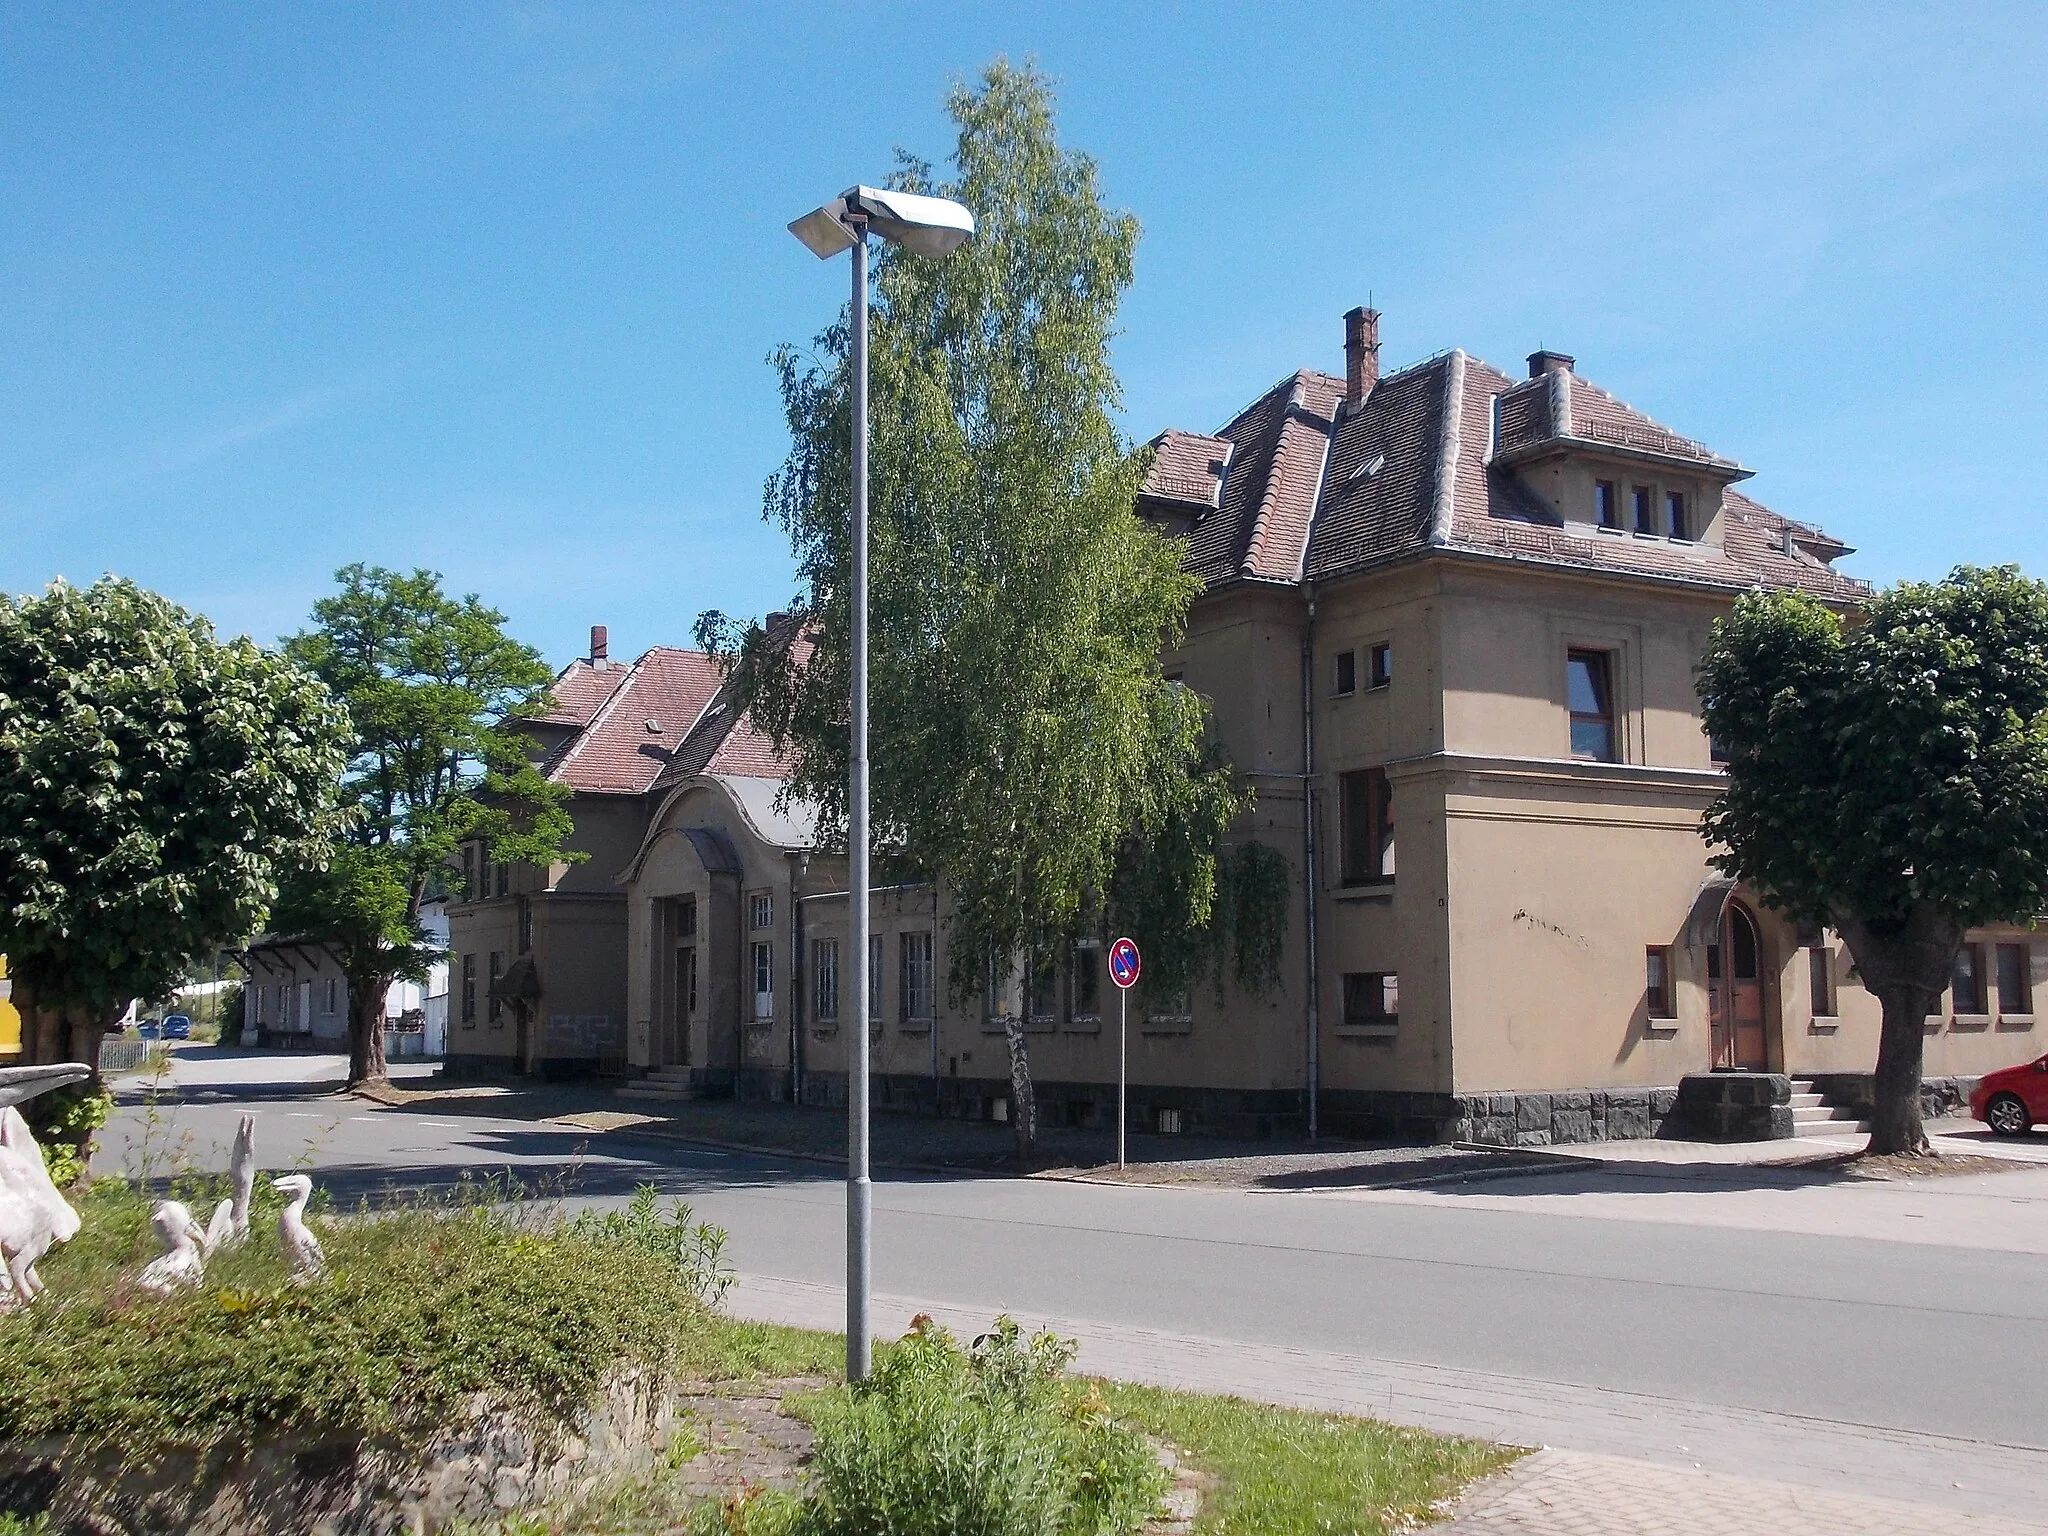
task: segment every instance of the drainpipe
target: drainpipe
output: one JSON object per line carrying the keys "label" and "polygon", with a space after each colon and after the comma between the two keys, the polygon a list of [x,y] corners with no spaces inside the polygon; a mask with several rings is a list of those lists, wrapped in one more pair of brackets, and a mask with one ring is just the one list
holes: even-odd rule
{"label": "drainpipe", "polygon": [[1304,874],[1305,891],[1307,1136],[1311,1140],[1318,1139],[1320,1079],[1319,974],[1317,919],[1318,891],[1316,829],[1314,729],[1313,725],[1315,662],[1314,629],[1316,602],[1313,581],[1305,583],[1307,616],[1303,636],[1301,666],[1303,754]]}
{"label": "drainpipe", "polygon": [[791,958],[790,962],[791,996],[789,1019],[789,1062],[791,1102],[793,1106],[801,1103],[802,1075],[801,1055],[803,1032],[802,1012],[804,997],[804,976],[802,964],[804,951],[803,922],[803,907],[798,895],[798,883],[809,867],[808,851],[793,851],[786,855],[789,865],[789,918],[791,929]]}

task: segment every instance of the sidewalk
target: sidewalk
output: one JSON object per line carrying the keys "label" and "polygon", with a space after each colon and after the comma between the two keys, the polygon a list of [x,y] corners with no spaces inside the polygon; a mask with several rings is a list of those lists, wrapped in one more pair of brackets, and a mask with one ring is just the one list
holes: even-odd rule
{"label": "sidewalk", "polygon": [[[2048,1506],[2048,1451],[1438,1366],[1317,1352],[1079,1320],[1017,1315],[1027,1329],[1048,1328],[1079,1343],[1078,1368],[1112,1378],[1362,1416],[1476,1438],[1552,1449],[1552,1453],[1471,1491],[1448,1530],[1469,1536],[1507,1532],[1572,1536],[1876,1536],[1952,1530],[1999,1536],[2048,1536],[2048,1524],[2021,1523]],[[743,1318],[837,1331],[844,1326],[844,1292],[839,1287],[743,1275],[727,1300],[728,1311]],[[897,1337],[920,1311],[967,1337],[986,1329],[996,1309],[882,1294],[872,1301],[876,1336]]]}

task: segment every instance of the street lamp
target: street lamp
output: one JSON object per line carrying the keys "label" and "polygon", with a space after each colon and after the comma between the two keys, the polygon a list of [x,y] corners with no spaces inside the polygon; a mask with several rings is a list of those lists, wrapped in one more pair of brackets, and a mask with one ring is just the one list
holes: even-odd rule
{"label": "street lamp", "polygon": [[869,1163],[869,1068],[868,1029],[870,909],[867,657],[867,563],[868,541],[867,428],[868,233],[873,233],[919,255],[941,258],[974,234],[974,217],[964,206],[950,200],[859,185],[787,226],[821,260],[852,250],[852,390],[851,627],[851,758],[848,809],[849,896],[852,985],[856,1023],[848,1043],[849,1145],[847,1179],[848,1261],[846,1352],[848,1380],[864,1379],[870,1370],[871,1186]]}

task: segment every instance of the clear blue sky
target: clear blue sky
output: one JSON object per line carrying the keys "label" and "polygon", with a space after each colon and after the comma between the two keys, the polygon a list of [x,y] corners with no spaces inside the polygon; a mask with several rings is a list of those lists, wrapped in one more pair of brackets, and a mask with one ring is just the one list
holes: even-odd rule
{"label": "clear blue sky", "polygon": [[264,641],[295,628],[344,561],[430,566],[497,605],[557,663],[580,652],[591,622],[610,624],[615,654],[681,641],[702,607],[758,613],[789,595],[790,564],[759,503],[785,441],[766,354],[815,333],[842,299],[845,269],[809,258],[782,226],[850,182],[884,175],[897,144],[942,161],[951,144],[942,93],[998,53],[1033,56],[1062,82],[1062,128],[1146,231],[1117,349],[1131,435],[1217,425],[1261,388],[1301,365],[1341,371],[1341,312],[1372,295],[1390,367],[1457,345],[1512,371],[1538,345],[1575,353],[1586,376],[1761,472],[1748,490],[1860,546],[1848,569],[1878,581],[2007,559],[2048,575],[2041,460],[2048,443],[2048,8],[1691,5],[809,7],[461,4],[6,6],[0,33],[0,591],[123,572]]}

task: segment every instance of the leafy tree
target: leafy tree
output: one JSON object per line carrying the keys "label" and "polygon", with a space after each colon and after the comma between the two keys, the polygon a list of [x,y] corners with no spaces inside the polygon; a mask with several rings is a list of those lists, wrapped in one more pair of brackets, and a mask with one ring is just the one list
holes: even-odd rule
{"label": "leafy tree", "polygon": [[336,573],[340,591],[315,603],[314,627],[286,640],[286,652],[345,700],[357,738],[344,789],[356,817],[337,848],[289,882],[272,926],[321,941],[333,952],[350,990],[350,1083],[384,1080],[383,1020],[388,989],[396,979],[420,979],[439,954],[420,925],[420,907],[437,886],[458,882],[452,861],[462,842],[482,839],[494,861],[575,862],[584,856],[561,846],[572,830],[565,787],[548,782],[527,757],[529,740],[514,722],[544,707],[551,674],[537,652],[503,633],[504,617],[471,595],[456,600],[443,593],[438,575],[353,564]]}
{"label": "leafy tree", "polygon": [[[1183,545],[1151,532],[1132,512],[1143,467],[1113,426],[1121,395],[1107,355],[1117,303],[1131,280],[1137,222],[1104,206],[1094,161],[1057,143],[1048,80],[1000,61],[947,101],[958,130],[954,178],[940,186],[929,164],[901,157],[894,184],[959,199],[977,216],[977,237],[939,262],[884,246],[877,253],[871,327],[871,800],[877,848],[918,870],[944,873],[952,903],[951,990],[961,1003],[978,996],[992,964],[1063,945],[1101,904],[1124,857],[1127,890],[1146,868],[1172,867],[1180,922],[1203,926],[1212,914],[1215,836],[1249,800],[1227,769],[1204,757],[1205,704],[1160,674],[1160,646],[1176,642],[1199,583],[1182,572]],[[804,358],[786,347],[775,357],[793,447],[766,492],[767,514],[791,536],[806,589],[797,613],[806,646],[706,614],[699,639],[736,652],[742,693],[756,717],[794,757],[790,793],[817,801],[825,830],[843,835],[848,764],[850,418],[847,316]],[[1030,1157],[1035,1131],[1024,1037],[1015,1019],[1009,1031],[1019,1153]],[[1143,849],[1163,839],[1175,852],[1152,860]]]}
{"label": "leafy tree", "polygon": [[1989,922],[2031,923],[2048,905],[2048,588],[2011,568],[1961,568],[1940,583],[1903,583],[1873,599],[1858,621],[1846,623],[1812,597],[1780,593],[1746,595],[1716,626],[1698,677],[1707,728],[1729,754],[1727,787],[1704,819],[1706,836],[1725,850],[1714,861],[1793,919],[1828,923],[1842,935],[1865,986],[1883,1005],[1871,1152],[1925,1151],[1919,1106],[1924,1021],[1948,985],[1966,929]]}
{"label": "leafy tree", "polygon": [[320,861],[341,823],[334,787],[346,758],[348,720],[320,682],[245,638],[220,642],[207,621],[128,581],[107,577],[84,591],[58,581],[38,598],[0,598],[0,951],[7,953],[24,1022],[24,1061],[95,1060],[99,1035],[132,999],[166,997],[197,956],[244,937],[262,921],[284,867]]}

